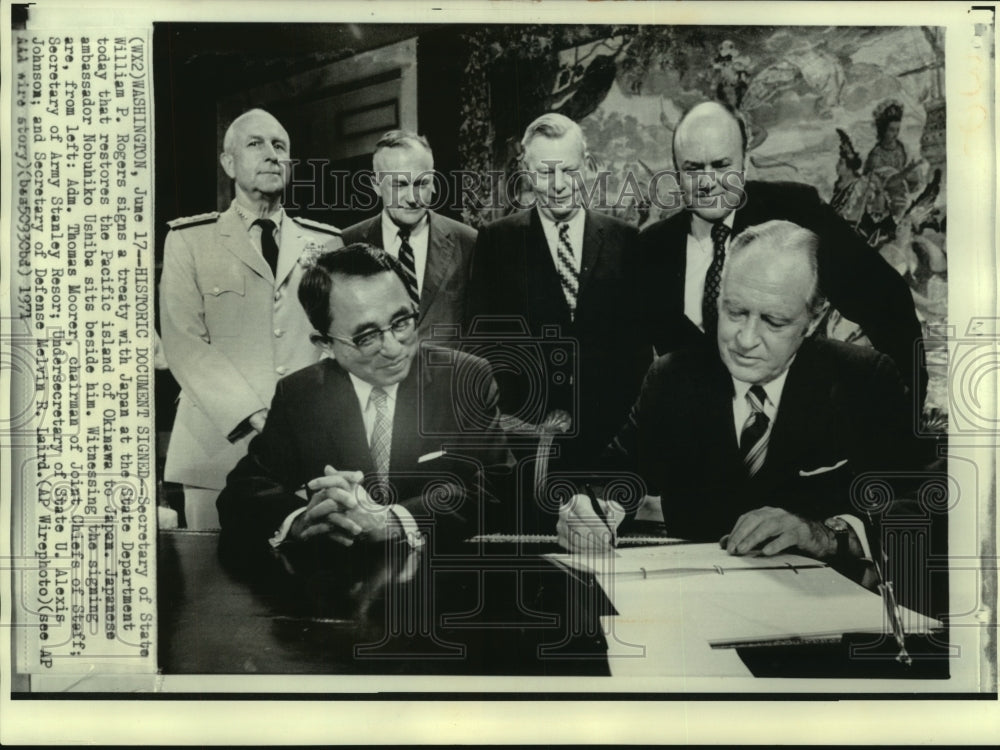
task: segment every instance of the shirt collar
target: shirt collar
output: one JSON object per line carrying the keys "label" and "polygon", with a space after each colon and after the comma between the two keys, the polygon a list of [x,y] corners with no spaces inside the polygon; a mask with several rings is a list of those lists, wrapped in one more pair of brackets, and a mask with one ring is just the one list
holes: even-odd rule
{"label": "shirt collar", "polygon": [[[693,236],[701,236],[710,237],[711,233],[711,228],[714,222],[709,222],[692,212],[690,212],[690,220],[689,233]],[[734,224],[736,211],[733,210],[723,219],[721,223],[729,228],[730,231],[729,236],[731,237]],[[705,231],[703,234],[696,235],[696,226]]]}
{"label": "shirt collar", "polygon": [[261,217],[254,215],[244,206],[234,200],[232,204],[237,214],[242,221],[248,232],[256,220],[262,218],[266,218],[272,220],[275,224],[276,228],[280,230],[284,214],[283,207],[279,206],[276,210],[266,217]]}
{"label": "shirt collar", "polygon": [[[776,411],[779,404],[788,373],[794,361],[794,355],[785,370],[775,378],[768,382],[761,385],[765,392],[769,401],[773,406]],[[747,393],[753,384],[741,381],[731,376],[735,392],[734,399],[739,400],[745,399]]]}
{"label": "shirt collar", "polygon": [[[359,378],[352,373],[348,372],[349,377],[359,402],[362,413],[367,409],[371,393],[375,386]],[[395,401],[399,383],[396,383],[391,385],[382,387],[389,399]]]}
{"label": "shirt collar", "polygon": [[570,220],[563,220],[555,221],[543,215],[541,211],[536,209],[537,214],[544,226],[549,226],[555,231],[560,224],[568,224],[571,231],[577,231],[581,230],[585,221],[585,216],[586,212],[582,207]]}
{"label": "shirt collar", "polygon": [[[388,212],[384,208],[381,213],[381,221],[383,237],[396,237],[401,227],[393,221]],[[429,229],[429,210],[417,224],[410,228],[410,238],[418,237]]]}

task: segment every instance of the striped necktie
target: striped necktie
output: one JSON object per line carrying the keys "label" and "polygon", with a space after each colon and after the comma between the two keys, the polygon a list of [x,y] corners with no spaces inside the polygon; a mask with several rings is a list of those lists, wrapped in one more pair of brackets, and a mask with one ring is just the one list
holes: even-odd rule
{"label": "striped necktie", "polygon": [[419,310],[420,297],[416,271],[414,251],[408,241],[410,236],[410,230],[402,227],[397,231],[401,242],[399,253],[399,260],[405,272],[407,284],[407,290],[415,307]]}
{"label": "striped necktie", "polygon": [[713,257],[710,265],[706,273],[702,305],[703,328],[707,334],[714,335],[717,328],[718,315],[717,302],[720,290],[721,276],[725,258],[725,243],[730,231],[726,225],[720,222],[713,225],[711,229],[711,235],[713,247]]}
{"label": "striped necktie", "polygon": [[569,224],[561,223],[558,228],[557,269],[564,295],[569,309],[571,322],[574,318],[579,288],[579,278],[575,256],[569,236]]}
{"label": "striped necktie", "polygon": [[746,398],[751,408],[751,412],[743,426],[740,437],[740,450],[741,456],[750,476],[754,476],[760,469],[765,461],[770,429],[770,420],[764,411],[764,403],[767,397],[765,392],[761,386],[755,384],[746,392]]}
{"label": "striped necktie", "polygon": [[368,488],[370,494],[373,500],[383,504],[387,496],[387,491],[392,435],[392,425],[388,410],[388,396],[385,390],[380,387],[376,387],[371,390],[369,401],[375,406],[376,413],[370,446],[370,452],[374,467],[377,476]]}

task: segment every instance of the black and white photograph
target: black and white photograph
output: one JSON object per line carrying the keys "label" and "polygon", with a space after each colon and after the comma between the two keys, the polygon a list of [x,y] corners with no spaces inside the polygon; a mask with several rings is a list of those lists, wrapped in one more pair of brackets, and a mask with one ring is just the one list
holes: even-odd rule
{"label": "black and white photograph", "polygon": [[[166,4],[61,15],[40,5],[8,5],[11,46],[5,66],[5,263],[3,326],[5,517],[5,704],[20,714],[16,738],[60,736],[27,720],[59,693],[61,707],[93,718],[123,696],[158,724],[168,708],[183,708],[179,742],[351,742],[379,736],[390,742],[772,741],[783,715],[795,741],[862,741],[851,716],[866,709],[884,716],[871,740],[924,744],[919,723],[934,705],[959,743],[996,724],[996,481],[997,422],[995,30],[991,9],[929,4],[801,4],[657,3],[412,3],[287,3],[286,12],[249,3]],[[354,724],[344,735],[308,718],[327,712]],[[681,717],[685,729],[651,732],[665,717]]]}

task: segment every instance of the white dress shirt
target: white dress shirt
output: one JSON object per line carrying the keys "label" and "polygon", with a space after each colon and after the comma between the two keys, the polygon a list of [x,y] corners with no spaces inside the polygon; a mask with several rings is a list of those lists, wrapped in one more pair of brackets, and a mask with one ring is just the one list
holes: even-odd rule
{"label": "white dress shirt", "polygon": [[[429,214],[425,214],[423,218],[414,226],[410,230],[408,242],[413,251],[418,292],[422,294],[427,260],[429,239]],[[383,248],[386,252],[398,260],[402,242],[399,233],[400,227],[392,220],[387,211],[383,210],[381,214],[381,225]]]}
{"label": "white dress shirt", "polygon": [[[704,331],[702,309],[706,275],[714,255],[711,234],[711,223],[694,214],[690,213],[691,229],[687,236],[684,293],[684,313],[695,325]],[[722,222],[731,229],[725,243],[727,252],[730,244],[735,215],[735,211],[731,211]]]}

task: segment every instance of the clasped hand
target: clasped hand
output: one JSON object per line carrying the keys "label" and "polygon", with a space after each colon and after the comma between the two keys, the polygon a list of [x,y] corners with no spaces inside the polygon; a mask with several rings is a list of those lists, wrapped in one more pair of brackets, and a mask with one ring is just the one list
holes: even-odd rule
{"label": "clasped hand", "polygon": [[290,533],[293,538],[300,541],[321,537],[325,537],[345,546],[350,546],[361,537],[376,541],[382,541],[388,537],[390,531],[389,508],[373,501],[361,483],[364,476],[361,471],[338,471],[330,466],[325,466],[324,475],[308,482],[306,486],[312,493],[307,507],[293,522]]}

